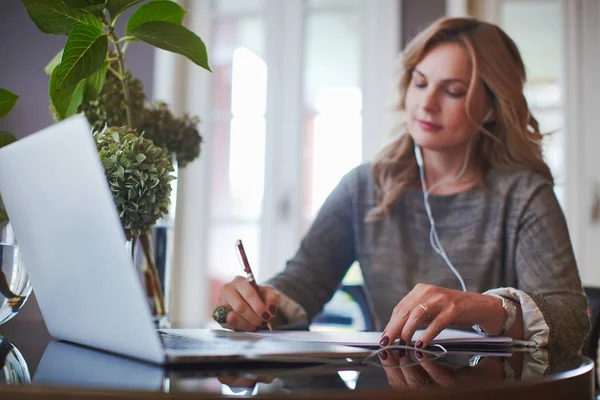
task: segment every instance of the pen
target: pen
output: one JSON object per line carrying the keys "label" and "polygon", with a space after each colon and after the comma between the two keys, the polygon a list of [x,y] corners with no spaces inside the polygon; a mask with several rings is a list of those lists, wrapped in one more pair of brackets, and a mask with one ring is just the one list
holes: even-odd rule
{"label": "pen", "polygon": [[[249,263],[243,246],[242,241],[238,239],[236,242],[236,248],[240,256],[246,276],[249,282],[256,292],[263,302],[265,300],[260,296],[260,292]],[[272,327],[270,323],[266,321],[266,324],[270,331],[272,331]]]}

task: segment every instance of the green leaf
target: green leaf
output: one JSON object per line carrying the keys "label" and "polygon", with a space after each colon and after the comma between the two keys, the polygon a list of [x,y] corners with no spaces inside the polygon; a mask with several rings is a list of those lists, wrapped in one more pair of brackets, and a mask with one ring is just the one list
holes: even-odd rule
{"label": "green leaf", "polygon": [[62,0],[67,6],[68,8],[75,9],[84,9],[94,7],[98,7],[105,6],[106,4],[106,0]]}
{"label": "green leaf", "polygon": [[109,62],[105,61],[103,65],[97,72],[93,74],[85,80],[85,87],[83,95],[83,101],[88,102],[96,99],[99,95],[103,89],[106,77]]}
{"label": "green leaf", "polygon": [[119,15],[134,4],[138,3],[143,0],[108,0],[107,5],[110,15],[113,20]]}
{"label": "green leaf", "polygon": [[63,0],[22,0],[28,14],[34,23],[42,32],[50,34],[69,34],[75,25],[80,24],[94,26],[99,29],[103,26],[99,20],[86,12],[74,9],[70,9]]}
{"label": "green leaf", "polygon": [[65,49],[61,49],[59,53],[57,53],[49,63],[45,66],[44,71],[49,75],[51,75],[56,66],[60,64],[64,50]]}
{"label": "green leaf", "polygon": [[[83,101],[88,102],[96,99],[102,90],[105,81],[108,64],[106,60],[101,69],[96,72],[86,79],[85,82],[83,96]],[[51,81],[51,88],[50,97],[57,112],[57,116],[61,119],[66,118],[71,100],[70,100],[76,88],[75,87],[58,92],[54,91],[56,83]],[[61,50],[48,64],[45,68],[46,73],[52,76],[52,74],[55,68],[61,61],[63,51]],[[82,103],[76,104],[79,97],[76,97],[72,107],[77,107]]]}
{"label": "green leaf", "polygon": [[63,0],[67,6],[71,9],[79,9],[81,10],[102,18],[105,18],[105,13],[107,0]]}
{"label": "green leaf", "polygon": [[83,95],[85,88],[86,80],[82,81],[78,84],[62,90],[56,90],[58,68],[53,71],[50,79],[49,88],[49,95],[55,110],[57,119],[62,120],[76,113],[79,106],[83,101]]}
{"label": "green leaf", "polygon": [[135,156],[136,161],[139,163],[143,162],[146,158],[146,155],[142,153],[140,153]]}
{"label": "green leaf", "polygon": [[181,25],[186,11],[178,4],[169,0],[162,0],[160,1],[154,1],[140,6],[131,16],[127,22],[126,33],[129,36],[133,30],[144,23],[154,21],[159,21],[170,22]]}
{"label": "green leaf", "polygon": [[186,56],[191,61],[211,72],[208,62],[208,57],[206,47],[204,43],[197,35],[186,28],[180,25],[169,22],[159,21],[145,22],[130,32],[131,35],[147,43],[159,48]]}
{"label": "green leaf", "polygon": [[124,177],[124,168],[120,165],[118,165],[115,174],[117,177],[122,178]]}
{"label": "green leaf", "polygon": [[13,108],[19,96],[6,89],[0,89],[0,118],[5,117]]}
{"label": "green leaf", "polygon": [[2,208],[0,208],[0,223],[1,223],[5,222],[9,220],[7,212]]}
{"label": "green leaf", "polygon": [[8,132],[4,131],[0,131],[0,147],[3,147],[7,145],[16,141],[17,140],[15,136]]}
{"label": "green leaf", "polygon": [[86,83],[86,80],[80,82],[76,85],[68,105],[66,113],[64,118],[67,118],[76,114],[77,114],[78,107],[82,104],[83,100]]}
{"label": "green leaf", "polygon": [[102,68],[107,55],[108,43],[107,36],[98,28],[80,24],[73,28],[67,40],[64,51],[61,63],[55,68],[56,76],[56,85],[55,90],[63,90],[75,85]]}

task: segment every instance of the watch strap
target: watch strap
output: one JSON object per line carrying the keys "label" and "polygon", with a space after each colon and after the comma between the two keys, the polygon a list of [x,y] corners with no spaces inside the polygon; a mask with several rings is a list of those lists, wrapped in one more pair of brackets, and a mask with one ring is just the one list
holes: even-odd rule
{"label": "watch strap", "polygon": [[502,327],[498,331],[494,332],[486,332],[477,324],[473,326],[473,329],[479,333],[488,336],[497,336],[502,335],[511,327],[514,322],[516,318],[516,306],[513,301],[502,296],[490,293],[491,294],[485,294],[490,296],[495,297],[501,300],[502,307],[505,313],[505,319]]}

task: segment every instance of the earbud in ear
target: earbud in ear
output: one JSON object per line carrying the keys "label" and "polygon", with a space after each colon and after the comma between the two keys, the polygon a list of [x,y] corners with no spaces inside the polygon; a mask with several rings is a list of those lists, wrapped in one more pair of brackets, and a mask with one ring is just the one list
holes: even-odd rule
{"label": "earbud in ear", "polygon": [[482,121],[482,125],[488,122],[489,118],[492,116],[493,110],[491,109],[490,108]]}

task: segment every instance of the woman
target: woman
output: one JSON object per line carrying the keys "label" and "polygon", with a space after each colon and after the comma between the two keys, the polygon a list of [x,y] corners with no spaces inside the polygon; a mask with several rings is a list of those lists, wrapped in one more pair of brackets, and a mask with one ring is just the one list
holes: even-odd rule
{"label": "woman", "polygon": [[240,330],[255,330],[265,321],[293,328],[311,320],[331,297],[352,262],[359,260],[374,317],[385,328],[381,340],[382,347],[398,339],[408,344],[418,326],[428,325],[415,344],[418,349],[428,345],[439,332],[448,326],[473,327],[488,335],[503,334],[536,346],[559,345],[580,349],[589,328],[586,304],[563,213],[553,192],[553,177],[542,157],[540,132],[524,98],[525,68],[515,43],[497,26],[474,19],[446,17],[437,21],[411,41],[403,53],[403,67],[399,85],[399,111],[404,114],[403,135],[380,152],[374,163],[361,165],[346,175],[324,203],[298,251],[285,270],[260,289],[262,301],[243,277],[222,286],[220,301],[230,312],[222,319],[216,318],[224,327]]}

